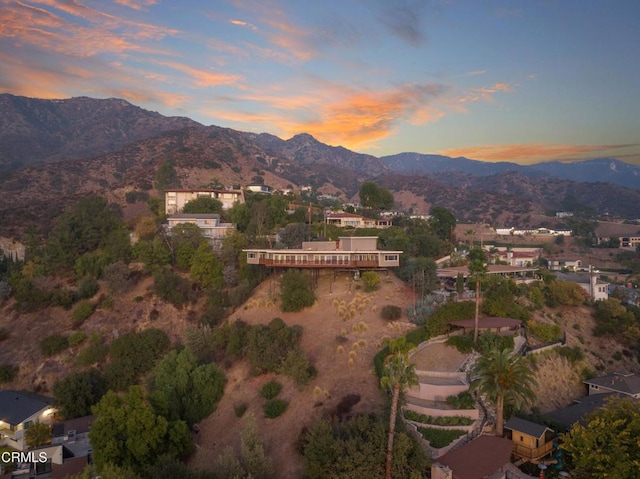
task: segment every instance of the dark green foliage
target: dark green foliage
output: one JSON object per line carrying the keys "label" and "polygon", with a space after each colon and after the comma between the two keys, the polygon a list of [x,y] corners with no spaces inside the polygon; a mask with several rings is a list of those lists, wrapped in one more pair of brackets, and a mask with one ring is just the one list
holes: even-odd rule
{"label": "dark green foliage", "polygon": [[38,288],[32,280],[17,273],[10,278],[9,283],[12,288],[14,297],[16,301],[15,309],[19,312],[32,312],[38,309],[49,305],[51,301],[51,294]]}
{"label": "dark green foliage", "polygon": [[623,334],[627,329],[631,328],[637,324],[637,319],[632,309],[623,305],[618,298],[609,298],[603,301],[598,301],[595,306],[596,310],[595,314],[596,326],[593,333],[598,336],[606,334]]}
{"label": "dark green foliage", "polygon": [[484,295],[482,305],[482,310],[486,315],[494,317],[505,317],[526,320],[530,317],[527,309],[516,302],[519,290],[516,284],[511,280],[501,280],[498,282],[488,282],[488,287],[483,287]]}
{"label": "dark green foliage", "polygon": [[478,337],[478,343],[476,347],[477,351],[479,351],[481,355],[487,355],[492,350],[502,350],[507,349],[511,351],[514,347],[514,337],[510,335],[501,336],[489,331],[481,331]]}
{"label": "dark green foliage", "polygon": [[293,249],[302,247],[302,243],[308,240],[309,236],[309,225],[302,223],[291,223],[280,230],[279,237],[283,247]]}
{"label": "dark green foliage", "polygon": [[67,337],[61,335],[55,334],[46,337],[41,340],[39,344],[42,354],[46,356],[52,356],[61,352],[68,347],[68,341]]}
{"label": "dark green foliage", "polygon": [[435,206],[430,211],[429,225],[434,234],[443,241],[452,242],[453,231],[456,224],[456,218],[452,212],[443,207]]}
{"label": "dark green foliage", "polygon": [[315,295],[312,288],[309,276],[302,271],[296,270],[289,270],[282,274],[281,285],[281,309],[285,312],[293,312],[300,311],[305,308],[311,306],[315,303]]}
{"label": "dark green foliage", "polygon": [[277,398],[267,400],[263,407],[264,414],[266,418],[273,419],[277,418],[285,412],[288,406],[288,401]]}
{"label": "dark green foliage", "polygon": [[261,388],[259,392],[260,396],[268,400],[275,398],[282,390],[282,384],[274,380],[273,380],[264,384]]}
{"label": "dark green foliage", "polygon": [[255,373],[260,374],[267,372],[277,372],[290,350],[296,349],[303,330],[299,327],[288,327],[281,318],[275,318],[267,325],[255,325],[250,328],[247,339],[248,343],[247,356]]}
{"label": "dark green foliage", "polygon": [[361,205],[366,208],[379,209],[384,209],[389,210],[394,208],[394,198],[392,193],[384,187],[379,186],[375,183],[371,182],[364,182],[359,191],[359,196]]}
{"label": "dark green foliage", "polygon": [[467,319],[473,319],[475,312],[475,306],[474,302],[466,301],[458,302],[447,303],[438,308],[431,316],[427,318],[426,327],[429,337],[433,337],[448,332],[448,324],[452,321]]}
{"label": "dark green foliage", "polygon": [[239,418],[243,416],[247,410],[248,408],[248,404],[244,402],[242,402],[235,405],[234,406],[234,412],[235,416]]}
{"label": "dark green foliage", "polygon": [[123,261],[119,261],[106,266],[103,271],[103,277],[111,293],[121,293],[130,290],[135,283],[135,281],[128,266]]}
{"label": "dark green foliage", "polygon": [[111,391],[107,392],[100,401],[92,410],[96,417],[89,434],[93,452],[92,456],[97,467],[102,467],[107,463],[141,472],[156,461],[159,456],[166,454],[174,458],[183,458],[193,449],[188,426],[182,421],[170,421],[154,412],[152,407],[145,400],[142,388],[134,386],[124,395],[120,396]]}
{"label": "dark green foliage", "polygon": [[535,322],[532,321],[527,324],[530,333],[541,341],[546,342],[554,341],[561,339],[562,335],[562,328],[557,324],[551,324]]}
{"label": "dark green foliage", "polygon": [[[200,470],[191,468],[181,461],[176,458],[167,455],[163,455],[149,465],[144,471],[143,478],[152,479],[226,479],[228,476],[221,476],[214,472]],[[120,479],[122,478],[113,478]]]}
{"label": "dark green foliage", "polygon": [[160,298],[169,302],[175,306],[179,307],[189,302],[193,299],[193,294],[190,282],[170,270],[161,269],[154,272],[154,293]]}
{"label": "dark green foliage", "polygon": [[430,443],[431,447],[438,449],[447,446],[461,436],[467,433],[465,430],[455,429],[442,429],[418,427],[418,432]]}
{"label": "dark green foliage", "polygon": [[180,187],[180,182],[172,160],[167,160],[160,164],[156,173],[154,185],[155,189],[162,191],[173,188],[177,188]]}
{"label": "dark green foliage", "polygon": [[175,350],[168,353],[156,367],[153,374],[151,400],[157,412],[170,420],[184,420],[190,427],[199,422],[214,411],[216,404],[222,397],[226,380],[222,371],[213,364],[207,364],[199,365],[194,354],[188,347],[179,352]]}
{"label": "dark green foliage", "polygon": [[88,300],[84,300],[79,302],[75,308],[72,313],[72,319],[76,325],[80,324],[90,317],[93,313],[95,309],[95,305]]}
{"label": "dark green foliage", "polygon": [[131,204],[135,203],[139,201],[144,202],[148,201],[149,196],[148,192],[144,191],[129,191],[125,193],[125,199],[127,203]]}
{"label": "dark green foliage", "polygon": [[[384,477],[385,469],[385,454],[387,442],[386,422],[372,415],[367,416],[357,416],[340,423],[332,423],[326,420],[317,421],[304,434],[302,441],[302,452],[305,463],[305,477],[312,479],[324,479],[328,477],[339,479],[357,478],[380,479]],[[424,478],[429,467],[429,462],[421,447],[402,428],[402,423],[398,423],[393,448],[392,478]]]}
{"label": "dark green foliage", "polygon": [[148,329],[138,333],[127,333],[113,341],[109,347],[109,354],[111,361],[105,369],[105,377],[110,390],[121,391],[138,382],[141,375],[151,370],[157,361],[169,347],[169,340],[165,333],[158,329]]}
{"label": "dark green foliage", "polygon": [[87,299],[92,297],[99,291],[99,286],[97,280],[93,277],[85,277],[80,280],[78,284],[77,291],[79,298],[83,299]]}
{"label": "dark green foliage", "polygon": [[380,312],[382,318],[386,320],[393,321],[399,319],[402,315],[402,310],[399,306],[391,305],[384,305]]}
{"label": "dark green foliage", "polygon": [[190,270],[190,275],[199,283],[201,287],[209,289],[219,289],[224,287],[224,281],[222,267],[221,263],[209,244],[202,242],[199,246],[194,254],[192,264]]}
{"label": "dark green foliage", "polygon": [[469,335],[455,335],[457,336],[452,336],[447,339],[446,344],[450,346],[455,347],[459,351],[464,354],[470,354],[473,350],[473,337]]}
{"label": "dark green foliage", "polygon": [[108,353],[108,346],[104,344],[102,339],[99,333],[91,333],[88,344],[78,352],[76,359],[76,364],[81,367],[87,366],[98,363],[104,360]]}
{"label": "dark green foliage", "polygon": [[165,242],[160,237],[156,237],[150,241],[138,241],[133,248],[133,255],[144,263],[145,267],[150,270],[158,269],[170,264],[172,260],[172,256],[171,251]]}
{"label": "dark green foliage", "polygon": [[97,403],[106,391],[106,383],[100,372],[94,369],[88,371],[73,373],[55,382],[53,386],[53,393],[55,398],[56,406],[66,420],[84,416],[91,414],[91,406]]}
{"label": "dark green foliage", "polygon": [[[99,249],[108,249],[114,238],[113,233],[119,230],[123,231],[126,238],[129,239],[124,225],[118,215],[109,206],[104,198],[97,196],[90,196],[81,199],[74,205],[57,218],[56,224],[49,237],[45,250],[45,261],[50,271],[70,270],[74,265],[77,259],[84,254]],[[120,258],[113,258],[114,261]]]}
{"label": "dark green foliage", "polygon": [[317,371],[314,366],[310,364],[307,356],[301,348],[297,347],[288,351],[280,366],[279,372],[293,379],[297,385],[304,385],[317,375]]}
{"label": "dark green foliage", "polygon": [[56,306],[59,306],[63,308],[68,310],[72,307],[74,302],[77,300],[78,296],[75,291],[69,290],[70,289],[57,288],[52,292],[51,297],[51,303]]}
{"label": "dark green foliage", "polygon": [[[405,335],[406,343],[409,344],[418,345],[428,339],[427,333],[425,327],[417,327],[417,328],[409,332]],[[390,353],[389,347],[387,345],[375,355],[373,360],[375,373],[380,379],[382,376],[385,357],[386,359]]]}
{"label": "dark green foliage", "polygon": [[0,384],[10,382],[14,379],[18,372],[18,367],[14,365],[8,364],[0,364]]}
{"label": "dark green foliage", "polygon": [[464,391],[456,395],[448,396],[446,399],[446,403],[452,406],[456,409],[471,409],[475,408],[475,401],[472,395],[468,391]]}
{"label": "dark green foliage", "polygon": [[218,200],[214,198],[206,197],[200,197],[186,203],[183,209],[183,213],[188,214],[218,214],[222,212],[222,203]]}
{"label": "dark green foliage", "polygon": [[409,420],[425,424],[430,424],[442,426],[452,426],[469,425],[473,424],[474,420],[468,417],[462,416],[437,416],[437,417],[421,414],[411,410],[404,410],[404,417]]}
{"label": "dark green foliage", "polygon": [[583,304],[587,297],[586,292],[576,283],[557,280],[551,283],[545,284],[544,287],[543,292],[545,296],[546,305],[550,307],[555,307],[561,305],[575,306]]}
{"label": "dark green foliage", "polygon": [[69,336],[68,341],[70,347],[74,347],[77,346],[86,340],[86,334],[81,330],[76,330]]}

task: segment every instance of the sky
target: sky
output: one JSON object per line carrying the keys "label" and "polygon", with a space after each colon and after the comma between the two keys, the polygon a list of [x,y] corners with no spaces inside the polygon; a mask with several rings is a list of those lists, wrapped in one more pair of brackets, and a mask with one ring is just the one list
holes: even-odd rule
{"label": "sky", "polygon": [[523,164],[609,157],[640,165],[640,0],[166,0],[0,0],[0,92],[29,97],[53,99],[86,96],[97,98],[123,98],[140,107],[169,116],[186,116],[201,123],[287,138],[306,132],[325,143],[380,157],[405,152],[459,156],[486,161],[511,161]]}

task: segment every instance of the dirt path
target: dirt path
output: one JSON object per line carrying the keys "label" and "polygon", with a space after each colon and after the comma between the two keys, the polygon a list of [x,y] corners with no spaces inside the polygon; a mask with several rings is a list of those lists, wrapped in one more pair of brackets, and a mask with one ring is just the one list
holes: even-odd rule
{"label": "dirt path", "polygon": [[280,317],[289,325],[299,324],[303,326],[302,346],[317,369],[319,375],[308,385],[300,389],[286,378],[278,375],[278,379],[285,387],[279,396],[290,401],[287,411],[279,418],[272,420],[263,418],[262,405],[265,401],[258,396],[258,388],[276,376],[270,375],[251,377],[246,363],[235,364],[227,373],[228,381],[224,396],[216,412],[201,423],[197,439],[197,450],[189,464],[195,467],[211,469],[215,460],[228,445],[238,453],[242,423],[234,414],[234,406],[245,401],[248,405],[247,413],[255,417],[262,439],[273,462],[279,478],[302,478],[303,466],[297,447],[302,430],[321,416],[331,414],[342,397],[348,394],[359,394],[362,400],[352,409],[356,413],[380,411],[384,403],[373,368],[373,356],[378,352],[385,337],[395,337],[414,327],[405,320],[390,323],[380,318],[380,309],[386,304],[401,306],[404,312],[411,303],[412,297],[402,283],[394,277],[381,275],[380,289],[373,293],[366,293],[343,272],[330,282],[330,272],[324,272],[319,281],[316,293],[318,300],[314,306],[299,313],[281,313],[269,292],[278,292],[278,284],[271,279],[264,282],[250,300],[232,316],[232,320],[241,319],[252,324],[265,324],[275,317]]}

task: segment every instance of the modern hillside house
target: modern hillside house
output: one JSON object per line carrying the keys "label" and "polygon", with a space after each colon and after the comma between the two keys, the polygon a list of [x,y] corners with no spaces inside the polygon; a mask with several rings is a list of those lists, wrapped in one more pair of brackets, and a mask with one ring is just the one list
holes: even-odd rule
{"label": "modern hillside house", "polygon": [[267,267],[321,269],[325,268],[362,270],[381,269],[399,267],[399,258],[402,251],[386,251],[377,249],[377,237],[340,237],[338,241],[304,242],[301,249],[243,249],[247,254],[247,263],[263,265]]}
{"label": "modern hillside house", "polygon": [[175,227],[181,224],[193,224],[199,227],[204,237],[214,244],[219,242],[232,232],[236,231],[236,225],[231,223],[220,223],[220,214],[187,214],[182,213],[175,214],[167,218],[167,230],[170,235]]}
{"label": "modern hillside house", "polygon": [[0,446],[9,446],[19,451],[23,451],[27,449],[24,437],[25,431],[31,426],[36,423],[51,424],[56,410],[52,405],[53,399],[33,393],[22,391],[2,390],[0,393]]}
{"label": "modern hillside house", "polygon": [[245,203],[244,193],[242,190],[226,189],[200,189],[196,190],[178,189],[174,189],[165,191],[165,214],[171,215],[182,211],[187,202],[200,198],[211,198],[221,202],[223,210],[228,210],[236,203]]}
{"label": "modern hillside house", "polygon": [[329,213],[325,218],[326,223],[342,227],[365,228],[389,228],[392,224],[392,218],[378,219],[374,219],[355,214],[342,212],[344,213]]}

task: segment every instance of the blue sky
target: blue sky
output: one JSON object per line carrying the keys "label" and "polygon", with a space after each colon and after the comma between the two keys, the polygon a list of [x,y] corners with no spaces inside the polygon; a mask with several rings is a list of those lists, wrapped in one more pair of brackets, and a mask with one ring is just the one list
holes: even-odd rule
{"label": "blue sky", "polygon": [[117,97],[162,114],[186,116],[202,123],[255,132],[267,132],[286,139],[300,132],[310,133],[320,141],[379,156],[408,151],[523,163],[611,156],[640,165],[640,27],[640,0],[349,0],[317,2],[297,0],[213,1],[107,0],[0,0],[0,92],[39,98]]}

